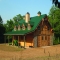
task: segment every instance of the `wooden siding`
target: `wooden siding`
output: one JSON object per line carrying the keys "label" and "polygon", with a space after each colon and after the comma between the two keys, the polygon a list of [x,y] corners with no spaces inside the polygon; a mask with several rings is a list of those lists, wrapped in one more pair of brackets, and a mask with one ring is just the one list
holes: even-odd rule
{"label": "wooden siding", "polygon": [[26,47],[34,46],[33,45],[33,35],[32,34],[28,34],[27,36],[26,34]]}
{"label": "wooden siding", "polygon": [[50,23],[49,25],[49,21],[47,20],[43,20],[45,21],[41,21],[41,22],[35,31],[34,35],[36,35],[38,37],[37,44],[38,47],[43,46],[48,46],[52,44],[50,43],[54,43],[50,41],[52,41],[51,36],[52,38],[52,34],[51,29],[52,29]]}
{"label": "wooden siding", "polygon": [[[53,34],[51,30],[52,29],[50,25],[48,20],[43,20],[45,21],[41,21],[41,22],[34,32],[26,35],[25,38],[25,47],[34,46],[32,47],[37,47],[46,46],[53,45],[53,36],[54,32]],[[20,37],[16,36],[13,36],[13,40],[12,41],[15,39],[17,39],[19,44],[21,45],[19,46],[24,46],[24,36],[18,36]]]}

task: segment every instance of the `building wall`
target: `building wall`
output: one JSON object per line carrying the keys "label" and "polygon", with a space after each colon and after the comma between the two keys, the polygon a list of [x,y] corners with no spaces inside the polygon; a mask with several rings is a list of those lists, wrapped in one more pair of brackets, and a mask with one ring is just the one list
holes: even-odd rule
{"label": "building wall", "polygon": [[26,47],[33,46],[33,35],[32,34],[28,34],[27,36],[26,34]]}
{"label": "building wall", "polygon": [[52,29],[48,20],[44,21],[41,21],[41,22],[35,31],[34,35],[37,36],[37,45],[38,47],[42,46],[46,46],[53,45],[53,36],[54,32],[53,34],[51,30]]}
{"label": "building wall", "polygon": [[[51,29],[52,29],[50,25],[48,20],[46,21],[41,21],[41,22],[34,32],[26,35],[25,38],[25,47],[34,46],[32,47],[37,47],[46,46],[53,45],[53,37],[54,33],[52,33]],[[15,37],[17,36],[13,37],[13,39],[16,39],[16,37],[18,41],[20,45],[20,46],[24,46],[24,36],[21,36],[17,37],[19,36]],[[12,39],[12,41],[13,41],[13,40]]]}

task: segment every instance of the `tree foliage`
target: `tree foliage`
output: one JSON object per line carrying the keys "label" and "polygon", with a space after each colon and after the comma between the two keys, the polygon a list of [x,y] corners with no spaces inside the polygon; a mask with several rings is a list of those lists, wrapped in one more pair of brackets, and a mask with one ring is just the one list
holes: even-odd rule
{"label": "tree foliage", "polygon": [[19,14],[14,17],[13,18],[14,24],[18,24],[19,21],[23,19],[24,18],[20,15],[22,14]]}
{"label": "tree foliage", "polygon": [[56,35],[57,33],[59,37],[60,33],[60,9],[54,6],[52,6],[49,13],[49,19],[52,26],[55,33]]}
{"label": "tree foliage", "polygon": [[60,2],[57,0],[52,0],[53,4],[55,4],[55,7],[56,5],[59,9],[60,7]]}
{"label": "tree foliage", "polygon": [[1,44],[4,40],[4,35],[3,35],[5,32],[5,27],[3,25],[3,21],[1,15],[0,18],[0,42]]}
{"label": "tree foliage", "polygon": [[3,25],[3,21],[1,15],[0,18],[0,36],[1,34],[2,36],[5,31],[5,29]]}
{"label": "tree foliage", "polygon": [[4,23],[3,22],[1,15],[0,18],[0,25]]}
{"label": "tree foliage", "polygon": [[7,20],[7,22],[8,23],[4,24],[5,29],[6,27],[6,32],[9,32],[13,30],[15,24],[16,25],[17,25],[19,21],[23,19],[23,16],[20,14],[17,15],[12,18],[14,19]]}
{"label": "tree foliage", "polygon": [[8,19],[6,24],[4,24],[5,29],[6,27],[6,32],[12,31],[13,27],[14,27],[14,23],[13,20],[10,19],[9,21]]}

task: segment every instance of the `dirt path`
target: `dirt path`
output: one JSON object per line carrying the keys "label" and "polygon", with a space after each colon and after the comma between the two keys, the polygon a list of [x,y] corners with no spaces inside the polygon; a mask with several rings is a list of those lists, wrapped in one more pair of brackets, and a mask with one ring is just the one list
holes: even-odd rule
{"label": "dirt path", "polygon": [[21,58],[25,58],[23,59],[27,58],[31,58],[44,56],[48,56],[48,55],[52,56],[58,54],[60,54],[60,45],[55,45],[57,46],[49,46],[37,48],[28,48],[24,50],[18,51],[4,51],[0,49],[0,58],[15,58],[13,57]]}

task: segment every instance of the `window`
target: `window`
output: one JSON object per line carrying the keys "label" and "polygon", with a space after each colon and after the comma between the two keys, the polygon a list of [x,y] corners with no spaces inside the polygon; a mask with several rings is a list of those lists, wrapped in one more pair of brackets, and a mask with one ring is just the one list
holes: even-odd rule
{"label": "window", "polygon": [[40,30],[40,26],[38,26],[38,30]]}
{"label": "window", "polygon": [[25,37],[21,36],[21,40],[25,39],[23,38]]}
{"label": "window", "polygon": [[47,40],[47,36],[45,36],[45,40]]}
{"label": "window", "polygon": [[41,36],[42,41],[43,40],[47,40],[47,36]]}
{"label": "window", "polygon": [[42,40],[44,40],[44,36],[42,36]]}

